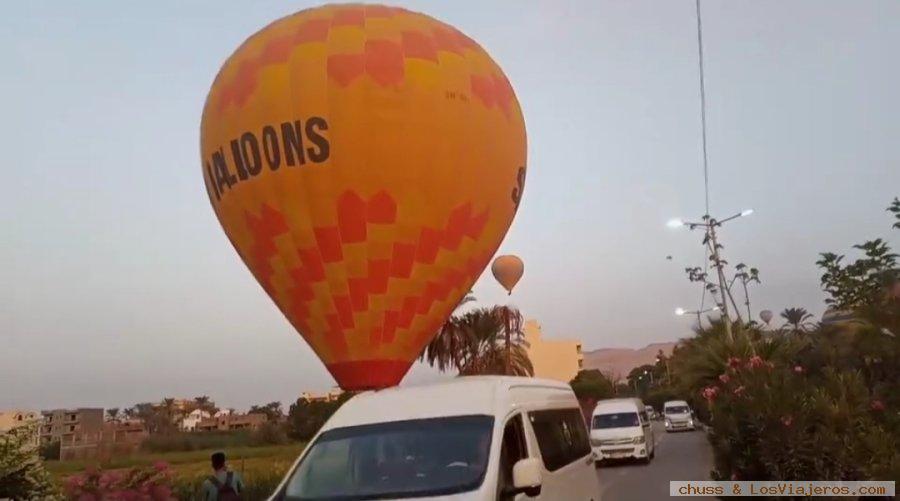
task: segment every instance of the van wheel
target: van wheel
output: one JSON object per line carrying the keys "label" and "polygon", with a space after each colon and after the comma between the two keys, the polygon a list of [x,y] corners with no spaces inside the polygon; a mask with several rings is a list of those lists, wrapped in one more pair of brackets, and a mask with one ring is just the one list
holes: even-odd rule
{"label": "van wheel", "polygon": [[654,459],[655,457],[655,446],[654,446],[649,456],[650,459]]}
{"label": "van wheel", "polygon": [[645,457],[640,459],[641,464],[647,465],[650,464],[652,458],[653,457],[649,455]]}

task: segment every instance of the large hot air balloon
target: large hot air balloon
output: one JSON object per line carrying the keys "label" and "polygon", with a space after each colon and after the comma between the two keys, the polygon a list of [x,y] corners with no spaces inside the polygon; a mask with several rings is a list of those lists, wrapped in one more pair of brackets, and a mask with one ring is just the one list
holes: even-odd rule
{"label": "large hot air balloon", "polygon": [[523,275],[524,271],[524,263],[518,256],[512,255],[504,255],[496,257],[493,262],[491,268],[493,274],[496,280],[507,290],[508,294],[511,294],[513,289]]}
{"label": "large hot air balloon", "polygon": [[759,314],[760,318],[767,324],[769,324],[773,317],[774,316],[772,311],[770,310],[762,310]]}
{"label": "large hot air balloon", "polygon": [[526,143],[523,117],[514,93],[502,70],[476,42],[454,28],[417,12],[375,5],[334,5],[305,10],[276,21],[247,39],[223,65],[205,102],[201,127],[202,170],[210,200],[225,233],[253,275],[346,391],[396,385],[494,255],[517,210],[525,181]]}

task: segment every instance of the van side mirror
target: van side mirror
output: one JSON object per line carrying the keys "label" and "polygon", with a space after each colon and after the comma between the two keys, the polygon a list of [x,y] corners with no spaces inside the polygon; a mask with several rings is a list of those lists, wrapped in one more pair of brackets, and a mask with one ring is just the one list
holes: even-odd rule
{"label": "van side mirror", "polygon": [[523,493],[531,497],[535,497],[541,494],[542,472],[540,459],[536,458],[525,458],[516,462],[513,467],[513,485],[512,489],[505,489],[504,495],[511,497]]}
{"label": "van side mirror", "polygon": [[645,428],[650,427],[650,423],[649,420],[644,422],[643,422],[642,426]]}

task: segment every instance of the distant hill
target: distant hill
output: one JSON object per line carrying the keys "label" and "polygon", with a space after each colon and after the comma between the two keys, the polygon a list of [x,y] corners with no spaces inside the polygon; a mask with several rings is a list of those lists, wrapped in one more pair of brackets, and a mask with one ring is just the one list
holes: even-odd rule
{"label": "distant hill", "polygon": [[633,368],[646,364],[653,364],[659,351],[662,350],[667,356],[671,355],[673,349],[677,343],[672,341],[665,343],[654,343],[639,349],[617,348],[604,348],[584,352],[583,369],[597,369],[615,379],[624,379]]}

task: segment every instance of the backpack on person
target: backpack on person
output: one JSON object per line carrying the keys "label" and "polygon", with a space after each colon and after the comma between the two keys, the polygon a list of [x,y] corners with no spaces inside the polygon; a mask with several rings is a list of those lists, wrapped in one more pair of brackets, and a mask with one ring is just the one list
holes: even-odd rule
{"label": "backpack on person", "polygon": [[233,485],[233,472],[227,471],[224,483],[219,480],[215,475],[210,475],[209,480],[217,490],[217,501],[238,501],[242,498]]}

